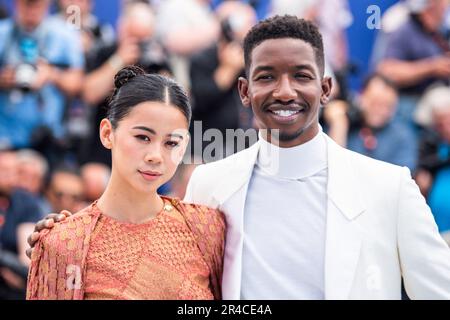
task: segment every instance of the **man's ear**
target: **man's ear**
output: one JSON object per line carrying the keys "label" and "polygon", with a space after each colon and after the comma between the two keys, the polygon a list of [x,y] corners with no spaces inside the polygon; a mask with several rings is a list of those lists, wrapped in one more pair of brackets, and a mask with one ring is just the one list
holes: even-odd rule
{"label": "man's ear", "polygon": [[331,77],[324,77],[322,80],[321,86],[322,88],[322,93],[320,98],[320,102],[323,106],[324,105],[328,103],[332,88],[332,81]]}
{"label": "man's ear", "polygon": [[238,82],[238,89],[241,101],[244,107],[251,107],[249,95],[249,90],[248,81],[247,79],[243,77],[239,77]]}
{"label": "man's ear", "polygon": [[106,118],[101,120],[99,132],[100,134],[100,139],[104,147],[108,149],[112,149],[113,143],[113,128],[111,122],[107,119]]}

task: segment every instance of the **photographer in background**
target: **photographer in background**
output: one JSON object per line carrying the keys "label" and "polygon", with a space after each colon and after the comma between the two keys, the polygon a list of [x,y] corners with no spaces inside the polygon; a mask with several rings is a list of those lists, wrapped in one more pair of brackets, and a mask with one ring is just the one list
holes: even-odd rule
{"label": "photographer in background", "polygon": [[405,123],[394,120],[398,102],[398,92],[396,87],[390,80],[379,74],[372,74],[365,79],[360,94],[356,100],[349,103],[339,100],[330,101],[323,110],[325,124],[331,138],[344,147],[372,158],[401,166],[406,166],[413,172],[416,168],[418,147],[414,132]]}
{"label": "photographer in background", "polygon": [[17,187],[17,154],[10,151],[0,151],[0,300],[5,299],[25,299],[25,293],[27,274],[27,270],[30,260],[26,257],[25,252],[27,244],[27,235],[31,233],[35,224],[41,217],[41,212],[36,198],[30,193]]}
{"label": "photographer in background", "polygon": [[66,97],[76,94],[80,89],[83,73],[82,69],[84,64],[79,37],[62,22],[46,18],[51,0],[15,0],[15,14],[13,18],[0,21],[0,148],[16,148],[45,146],[46,150],[42,150],[50,159],[52,152],[47,148],[55,146],[64,133],[62,122]]}
{"label": "photographer in background", "polygon": [[[221,26],[221,35],[219,41],[209,48],[193,56],[191,60],[190,74],[191,90],[193,102],[193,121],[202,121],[202,133],[211,128],[220,129],[224,135],[226,129],[248,128],[252,126],[250,110],[243,108],[238,94],[237,85],[238,77],[244,73],[244,55],[242,45],[243,40],[247,32],[257,21],[256,13],[251,6],[237,1],[228,1],[221,4],[217,9],[216,13]],[[191,136],[195,133],[191,127]]]}
{"label": "photographer in background", "polygon": [[93,107],[90,133],[87,139],[85,139],[81,157],[81,163],[94,162],[99,162],[110,166],[110,151],[104,148],[99,139],[98,130],[100,122],[106,115],[105,101],[110,95],[114,86],[114,76],[123,66],[134,64],[139,65],[150,73],[161,73],[166,75],[170,74],[169,66],[165,58],[166,54],[164,48],[153,38],[154,30],[154,14],[151,7],[145,3],[130,3],[125,6],[118,21],[118,43],[103,46],[96,50],[88,52],[86,56],[86,75],[83,86],[82,95],[84,102]]}

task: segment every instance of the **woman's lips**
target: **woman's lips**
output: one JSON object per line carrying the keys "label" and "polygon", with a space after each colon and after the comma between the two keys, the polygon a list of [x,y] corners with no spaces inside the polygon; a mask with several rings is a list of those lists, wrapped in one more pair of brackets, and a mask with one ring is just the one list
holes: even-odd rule
{"label": "woman's lips", "polygon": [[162,174],[157,172],[149,171],[144,171],[138,170],[138,171],[145,180],[149,181],[153,181],[158,179]]}

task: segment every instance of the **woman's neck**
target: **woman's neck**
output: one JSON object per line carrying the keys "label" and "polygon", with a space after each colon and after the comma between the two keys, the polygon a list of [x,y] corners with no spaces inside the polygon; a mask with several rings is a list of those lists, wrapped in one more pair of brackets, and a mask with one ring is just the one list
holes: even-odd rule
{"label": "woman's neck", "polygon": [[136,224],[143,223],[155,217],[162,209],[164,205],[163,199],[157,194],[156,189],[154,192],[144,193],[137,192],[133,188],[123,181],[118,181],[119,179],[112,174],[111,178],[105,191],[98,201],[97,204],[98,208],[106,215],[118,221],[127,222]]}

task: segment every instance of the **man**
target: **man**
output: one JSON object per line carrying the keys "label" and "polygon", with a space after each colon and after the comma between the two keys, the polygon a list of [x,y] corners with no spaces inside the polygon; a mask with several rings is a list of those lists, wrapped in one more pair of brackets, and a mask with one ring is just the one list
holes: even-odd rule
{"label": "man", "polygon": [[17,182],[17,186],[25,190],[38,197],[40,197],[41,193],[42,193],[46,175],[47,175],[49,167],[48,163],[44,157],[36,151],[29,149],[22,149],[17,152],[17,173],[18,177]]}
{"label": "man", "polygon": [[17,183],[17,157],[16,153],[9,151],[0,151],[0,300],[5,299],[21,299],[25,298],[26,276],[23,271],[30,264],[25,254],[27,243],[27,236],[33,229],[34,224],[42,217],[37,199],[27,192],[16,187]]}
{"label": "man", "polygon": [[83,187],[85,196],[85,200],[89,203],[91,203],[99,199],[105,190],[109,181],[111,173],[111,169],[107,166],[101,163],[86,163],[80,168],[81,176],[83,183]]}
{"label": "man", "polygon": [[442,31],[448,6],[448,0],[408,0],[405,4],[410,12],[406,21],[394,31],[385,35],[385,42],[384,51],[381,55],[378,71],[396,84],[400,89],[400,101],[398,113],[401,119],[411,122],[414,109],[420,97],[431,84],[438,82],[448,83],[448,79],[450,75],[450,47]]}
{"label": "man", "polygon": [[[324,117],[329,128],[328,133],[335,141],[351,150],[371,157],[375,159],[407,167],[411,170],[415,170],[418,148],[415,134],[407,125],[399,121],[393,121],[397,107],[398,99],[397,90],[393,83],[381,75],[373,74],[366,79],[362,87],[361,93],[354,105],[338,100],[329,103],[324,110]],[[340,130],[335,127],[345,128],[340,136],[335,134]]]}
{"label": "man", "polygon": [[270,130],[279,129],[279,139],[272,141],[271,136],[260,132],[260,140],[250,148],[220,161],[200,166],[193,172],[185,200],[220,208],[225,213],[228,227],[222,286],[224,299],[400,299],[402,275],[408,296],[419,299],[450,298],[450,251],[439,235],[431,213],[407,169],[374,160],[343,149],[322,133],[318,123],[319,106],[326,103],[331,89],[331,80],[323,75],[323,47],[320,34],[312,24],[291,16],[272,18],[259,23],[248,34],[244,43],[247,78],[239,78],[239,89],[243,104],[252,108],[261,128]]}
{"label": "man", "polygon": [[[237,78],[244,73],[244,63],[242,43],[246,34],[257,21],[256,13],[250,5],[236,1],[226,1],[217,8],[217,15],[221,23],[222,29],[219,41],[210,47],[193,56],[191,60],[190,76],[191,82],[191,91],[193,103],[193,121],[201,121],[202,130],[197,133],[202,135],[210,128],[220,130],[225,135],[226,129],[248,128],[252,125],[250,113],[242,107],[237,88]],[[195,141],[196,133],[195,126],[191,126],[191,136]],[[230,150],[230,155],[236,151]],[[225,147],[224,154],[228,153]]]}
{"label": "man", "polygon": [[70,167],[62,166],[54,170],[49,178],[48,185],[45,192],[45,196],[49,207],[49,211],[59,212],[65,209],[74,212],[81,210],[85,206],[84,199],[83,181],[79,172],[79,171]]}
{"label": "man", "polygon": [[[261,129],[260,140],[250,148],[222,160],[197,167],[191,178],[185,200],[220,208],[227,218],[227,229],[222,294],[225,299],[401,299],[401,275],[409,296],[413,298],[450,298],[450,251],[440,236],[429,210],[406,169],[371,159],[343,149],[322,133],[318,121],[319,106],[327,102],[331,89],[331,79],[323,76],[323,46],[320,33],[313,24],[292,16],[278,16],[258,23],[249,33],[244,42],[245,63],[247,78],[239,78],[239,90],[243,105],[251,107]],[[41,222],[37,228],[41,229],[50,220]],[[36,232],[29,241],[36,241]]]}
{"label": "man", "polygon": [[46,159],[39,153],[31,149],[22,149],[17,151],[17,187],[27,191],[34,196],[37,200],[41,209],[41,213],[46,213],[49,208],[48,207],[44,198],[43,191],[46,177],[49,169],[49,165]]}
{"label": "man", "polygon": [[62,22],[46,18],[51,0],[15,0],[16,13],[14,18],[0,21],[0,145],[4,148],[22,148],[31,146],[49,148],[44,141],[47,137],[62,138],[64,134],[63,121],[64,109],[67,96],[73,96],[79,92],[82,81],[84,63],[79,36]]}
{"label": "man", "polygon": [[158,6],[158,13],[156,19],[156,34],[157,38],[161,39],[164,45],[168,50],[170,54],[170,64],[174,74],[174,78],[183,85],[186,89],[190,89],[189,76],[189,57],[213,44],[217,40],[219,33],[219,25],[210,8],[209,0],[168,0],[166,1],[161,1]]}

